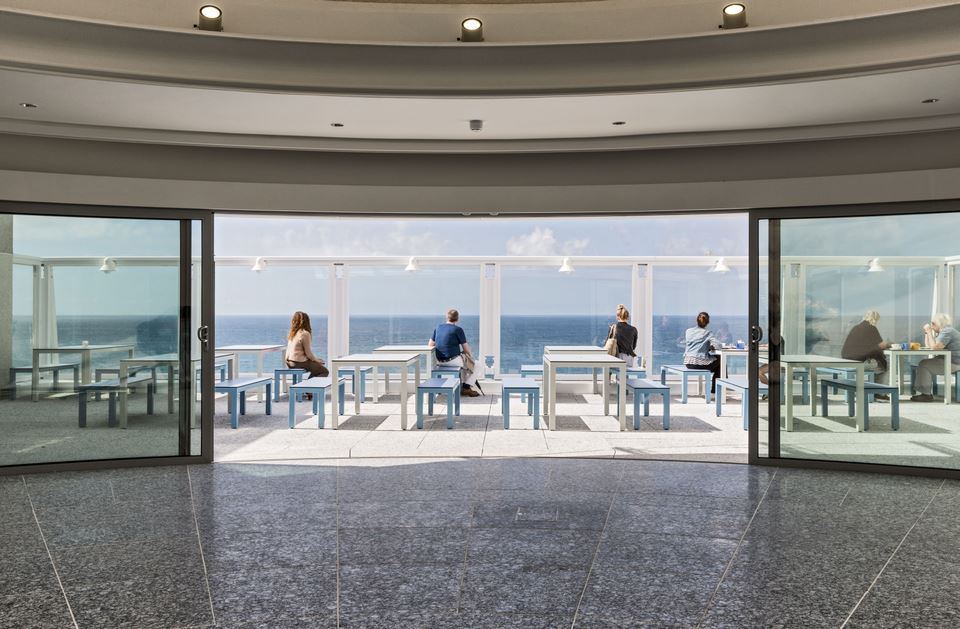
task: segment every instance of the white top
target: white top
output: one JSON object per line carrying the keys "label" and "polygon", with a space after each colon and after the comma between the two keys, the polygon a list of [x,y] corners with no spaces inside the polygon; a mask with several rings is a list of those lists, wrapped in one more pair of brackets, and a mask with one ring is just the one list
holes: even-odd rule
{"label": "white top", "polygon": [[285,349],[284,345],[275,345],[237,345],[223,346],[215,348],[215,351],[221,352],[238,352],[275,351]]}
{"label": "white top", "polygon": [[780,362],[789,363],[808,363],[812,364],[819,363],[839,363],[855,365],[863,362],[854,360],[828,356],[818,355],[785,355],[780,357]]}
{"label": "white top", "polygon": [[419,360],[420,353],[408,353],[404,354],[398,353],[395,354],[389,353],[372,354],[353,354],[333,359],[332,362],[343,363],[373,363],[396,362],[406,362],[415,360]]}
{"label": "white top", "polygon": [[418,345],[385,345],[372,350],[375,352],[418,352],[431,351],[432,348],[425,344]]}
{"label": "white top", "polygon": [[99,344],[95,345],[91,344],[86,346],[80,345],[40,348],[34,348],[34,351],[51,352],[62,352],[73,351],[94,350],[119,349],[126,349],[133,348],[134,344]]}
{"label": "white top", "polygon": [[550,355],[545,355],[544,359],[548,362],[555,363],[589,363],[593,364],[602,363],[612,366],[616,366],[625,365],[625,361],[609,355],[605,353],[599,354],[572,354]]}
{"label": "white top", "polygon": [[606,354],[606,350],[602,347],[594,346],[574,346],[547,346],[543,349],[545,353],[601,353]]}

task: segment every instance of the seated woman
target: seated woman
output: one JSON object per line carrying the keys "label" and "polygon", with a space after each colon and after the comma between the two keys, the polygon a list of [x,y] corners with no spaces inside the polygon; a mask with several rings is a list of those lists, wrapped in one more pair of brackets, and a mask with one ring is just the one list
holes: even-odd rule
{"label": "seated woman", "polygon": [[[841,350],[841,358],[864,362],[866,366],[874,370],[876,382],[885,384],[887,380],[887,362],[883,351],[889,348],[890,344],[883,341],[877,326],[880,318],[879,312],[871,310],[865,313],[862,320],[850,330]],[[876,399],[889,400],[888,395],[876,395]]]}
{"label": "seated woman", "polygon": [[616,313],[617,321],[611,332],[617,344],[617,357],[625,361],[628,367],[636,367],[637,357],[635,353],[638,337],[638,333],[637,328],[629,324],[630,313],[623,304],[619,304]]}
{"label": "seated woman", "polygon": [[312,339],[312,331],[309,316],[304,312],[298,311],[293,314],[288,335],[288,343],[285,355],[285,362],[289,368],[299,368],[308,371],[311,377],[324,377],[329,375],[329,371],[324,365],[322,360],[315,356],[311,349]]}
{"label": "seated woman", "polygon": [[711,352],[721,349],[721,342],[706,328],[710,321],[709,313],[701,311],[697,316],[697,327],[691,327],[685,331],[685,350],[683,359],[686,367],[690,369],[706,369],[712,372],[710,387],[711,394],[716,392],[716,380],[720,375],[720,357]]}

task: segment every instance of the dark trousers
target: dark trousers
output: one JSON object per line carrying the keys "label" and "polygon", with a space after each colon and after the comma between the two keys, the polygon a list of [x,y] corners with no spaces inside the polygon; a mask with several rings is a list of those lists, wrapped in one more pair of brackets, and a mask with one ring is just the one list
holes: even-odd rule
{"label": "dark trousers", "polygon": [[307,370],[311,377],[325,377],[329,375],[329,370],[322,364],[320,362],[309,360],[298,362],[288,360],[286,363],[289,368],[297,368]]}
{"label": "dark trousers", "polygon": [[685,366],[690,369],[710,370],[712,373],[712,377],[710,383],[710,389],[711,393],[716,393],[716,379],[720,377],[720,357],[715,357],[711,363],[704,365],[700,365],[686,364]]}

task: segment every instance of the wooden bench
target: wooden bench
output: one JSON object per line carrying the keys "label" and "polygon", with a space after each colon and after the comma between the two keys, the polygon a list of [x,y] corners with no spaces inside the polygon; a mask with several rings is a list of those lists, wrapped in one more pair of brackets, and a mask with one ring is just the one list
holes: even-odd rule
{"label": "wooden bench", "polygon": [[[38,369],[39,373],[47,372],[51,372],[53,377],[52,389],[56,391],[59,387],[59,372],[63,370],[73,370],[74,390],[78,390],[80,363],[57,363],[59,364],[41,365]],[[11,384],[11,389],[10,400],[16,400],[16,378],[18,374],[32,374],[33,370],[33,366],[26,366],[24,367],[11,367],[9,371]]]}
{"label": "wooden bench", "polygon": [[509,410],[509,399],[511,394],[516,393],[521,394],[521,401],[526,401],[528,415],[533,416],[533,429],[539,429],[540,401],[540,385],[532,378],[505,378],[502,383],[502,408],[503,426],[506,431],[510,427]]}
{"label": "wooden bench", "polygon": [[[94,392],[98,394],[104,392],[108,393],[108,426],[113,427],[117,425],[117,416],[116,407],[117,395],[121,389],[120,379],[104,380],[78,386],[79,413],[78,425],[82,428],[87,426],[87,399],[89,393]],[[147,413],[152,415],[154,411],[154,405],[153,401],[156,385],[151,376],[147,374],[139,374],[127,378],[126,387],[131,389],[133,385],[145,382],[147,386]]]}
{"label": "wooden bench", "polygon": [[[338,376],[343,377],[348,377],[351,381],[351,391],[355,398],[358,394],[358,388],[356,380],[356,370],[352,367],[345,367],[338,370]],[[359,381],[359,395],[361,400],[366,400],[366,374],[373,372],[373,367],[359,367],[360,380]]]}
{"label": "wooden bench", "polygon": [[[318,417],[318,428],[323,429],[325,421],[325,405],[326,393],[332,385],[332,377],[313,377],[304,381],[291,385],[289,399],[288,424],[291,429],[295,428],[296,410],[296,403],[304,393],[313,393],[313,411]],[[340,415],[344,413],[345,401],[345,391],[346,377],[340,376],[337,381],[338,387],[338,403]]]}
{"label": "wooden bench", "polygon": [[417,428],[422,430],[424,421],[423,400],[425,394],[428,400],[428,414],[433,415],[434,396],[440,394],[447,394],[447,428],[452,429],[454,425],[454,407],[456,416],[460,416],[460,401],[461,395],[460,390],[461,386],[459,378],[447,377],[442,378],[438,377],[429,379],[417,385],[416,400]]}
{"label": "wooden bench", "polygon": [[279,403],[281,392],[281,377],[285,383],[287,375],[291,377],[292,383],[291,388],[302,380],[308,373],[306,370],[298,368],[278,368],[274,370],[273,382],[274,394],[273,400]]}
{"label": "wooden bench", "polygon": [[268,376],[261,377],[240,378],[223,381],[215,384],[214,388],[215,392],[228,394],[228,402],[231,418],[231,426],[234,430],[239,427],[239,415],[245,415],[246,391],[263,387],[266,389],[265,404],[266,415],[272,415],[271,396],[272,379]]}
{"label": "wooden bench", "polygon": [[[722,405],[725,400],[725,394],[730,391],[734,391],[739,393],[741,397],[741,410],[743,430],[749,430],[749,407],[750,403],[749,392],[749,384],[747,378],[743,376],[732,376],[734,377],[718,378],[716,384],[716,416],[720,417],[722,413]],[[764,394],[768,392],[768,385],[758,381],[759,393]]]}
{"label": "wooden bench", "polygon": [[[823,417],[827,417],[828,403],[828,388],[832,388],[836,391],[841,389],[846,392],[848,408],[848,416],[855,416],[855,394],[857,386],[856,380],[842,379],[822,379],[821,384],[821,413]],[[863,382],[865,399],[871,395],[886,394],[890,396],[891,406],[891,424],[893,430],[899,430],[900,419],[899,414],[899,391],[897,386],[870,382]],[[864,423],[863,427],[864,431],[869,430],[869,402],[866,402],[863,411]]]}
{"label": "wooden bench", "polygon": [[660,379],[661,385],[666,385],[666,378],[668,373],[673,373],[681,376],[681,403],[686,404],[688,395],[688,381],[690,377],[695,377],[700,379],[700,385],[704,392],[706,402],[710,404],[711,398],[709,377],[712,377],[712,371],[704,369],[691,369],[683,365],[661,365]]}
{"label": "wooden bench", "polygon": [[[628,378],[626,384],[627,392],[633,391],[633,402],[634,430],[640,430],[639,405],[642,401],[644,405],[644,417],[649,417],[649,396],[654,395],[661,395],[663,403],[662,425],[664,430],[669,430],[670,424],[670,387],[665,384],[659,384],[648,379],[636,378]],[[613,386],[618,404],[619,406],[619,382],[614,382]]]}

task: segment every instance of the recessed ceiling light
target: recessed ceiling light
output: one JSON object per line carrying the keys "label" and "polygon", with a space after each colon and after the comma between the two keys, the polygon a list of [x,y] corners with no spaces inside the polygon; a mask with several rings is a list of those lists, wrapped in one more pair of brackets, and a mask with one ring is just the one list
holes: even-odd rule
{"label": "recessed ceiling light", "polygon": [[344,126],[344,124],[339,122],[335,122],[330,124],[331,127],[340,128]]}
{"label": "recessed ceiling light", "polygon": [[931,104],[939,102],[940,98],[930,98],[922,101],[922,104]]}
{"label": "recessed ceiling light", "polygon": [[33,109],[38,107],[36,104],[27,102],[22,102],[18,104],[20,107],[28,109]]}
{"label": "recessed ceiling light", "polygon": [[611,123],[616,126],[621,126],[626,124],[626,122],[624,121],[615,121]]}
{"label": "recessed ceiling light", "polygon": [[199,19],[196,27],[201,30],[212,31],[222,31],[222,11],[219,7],[212,5],[203,5],[199,11]]}
{"label": "recessed ceiling light", "polygon": [[722,18],[723,22],[720,28],[727,29],[731,29],[742,28],[747,26],[745,5],[741,3],[732,3],[723,7],[722,14]]}
{"label": "recessed ceiling light", "polygon": [[461,23],[461,35],[459,40],[463,42],[480,42],[484,41],[483,35],[482,24],[481,20],[472,17],[464,19]]}

